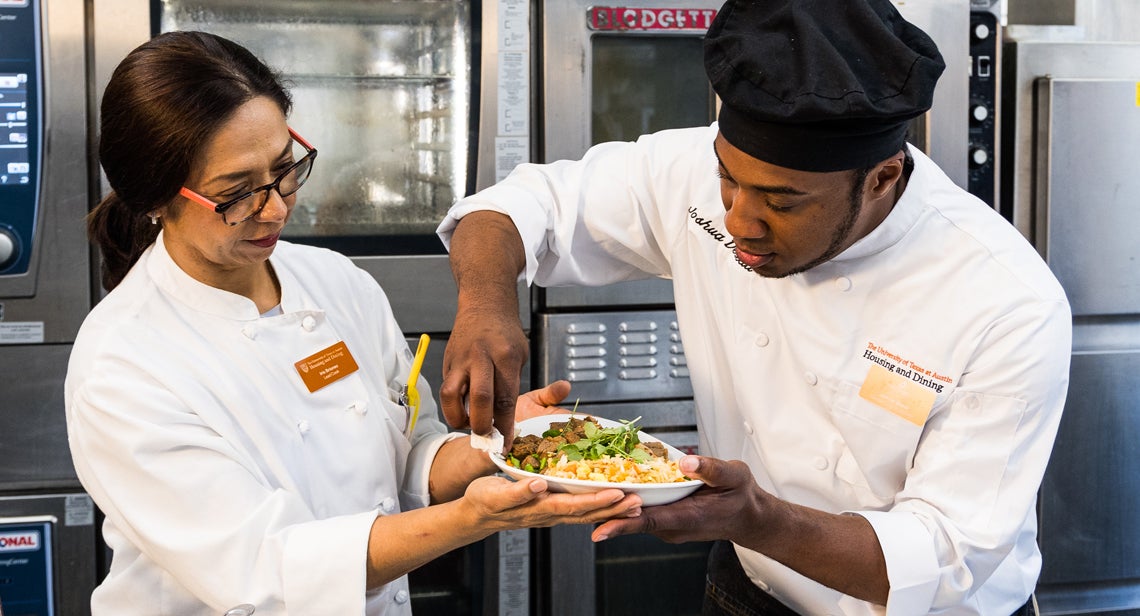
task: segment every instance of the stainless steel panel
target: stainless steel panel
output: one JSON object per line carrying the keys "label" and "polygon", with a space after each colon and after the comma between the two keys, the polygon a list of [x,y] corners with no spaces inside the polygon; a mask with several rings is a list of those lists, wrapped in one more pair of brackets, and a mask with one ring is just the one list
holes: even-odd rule
{"label": "stainless steel panel", "polygon": [[1140,144],[1131,136],[1140,134],[1140,106],[1136,106],[1140,66],[1136,66],[1136,78],[1127,80],[1071,79],[1042,78],[1036,83],[1039,104],[1038,195],[1038,214],[1044,226],[1040,242],[1049,265],[1066,290],[1074,315],[1136,313],[1140,304],[1140,269],[1136,265],[1140,249],[1135,233],[1140,229],[1140,212],[1133,206],[1140,191],[1140,175],[1135,172],[1140,156]]}
{"label": "stainless steel panel", "polygon": [[0,464],[0,490],[15,490],[29,488],[61,487],[68,488],[79,486],[72,463],[66,433],[63,387],[71,346],[67,344],[17,345],[0,347],[0,375],[4,375],[3,393],[0,397],[0,450],[3,460]]}
{"label": "stainless steel panel", "polygon": [[564,525],[552,527],[548,531],[547,552],[538,554],[540,577],[549,581],[549,615],[554,616],[588,616],[596,614],[597,586],[595,562],[596,548],[590,537],[593,529],[592,525]]}
{"label": "stainless steel panel", "polygon": [[1073,349],[1074,353],[1089,352],[1126,352],[1140,350],[1140,319],[1136,316],[1111,316],[1107,317],[1074,317],[1073,330]]}
{"label": "stainless steel panel", "polygon": [[[680,31],[628,31],[604,33],[593,32],[587,28],[587,10],[596,4],[587,0],[545,2],[542,24],[543,34],[543,85],[546,104],[543,109],[543,130],[545,149],[541,157],[543,162],[579,158],[592,144],[592,96],[591,77],[592,55],[591,38],[597,36],[702,37],[707,26]],[[671,304],[673,299],[671,282],[659,278],[594,288],[551,288],[546,290],[545,300],[546,306],[559,308],[660,304]],[[708,13],[720,8],[723,0],[663,0],[652,2],[627,2],[620,5],[634,9],[644,6],[659,9],[683,8],[704,15],[690,18],[690,22],[704,24],[709,21]],[[699,90],[707,88],[707,82],[693,85]]]}
{"label": "stainless steel panel", "polygon": [[674,302],[672,280],[652,278],[612,284],[601,287],[548,287],[544,289],[544,303],[546,307],[569,308],[587,308],[599,306],[648,305],[670,305]]}
{"label": "stainless steel panel", "polygon": [[568,379],[573,387],[571,397],[584,402],[604,402],[692,397],[692,388],[674,311],[607,312],[539,315],[535,325],[536,379],[543,384],[559,379]]}
{"label": "stainless steel panel", "polygon": [[1136,454],[1136,443],[1140,441],[1140,415],[1136,414],[1140,397],[1140,349],[1118,353],[1074,353],[1069,394],[1060,429],[1040,493],[1040,543],[1044,560],[1037,594],[1044,613],[1077,613],[1076,608],[1100,611],[1108,609],[1140,608],[1140,458]]}
{"label": "stainless steel panel", "polygon": [[[43,3],[44,65],[44,100],[46,136],[43,177],[36,243],[28,275],[0,276],[0,320],[11,322],[38,322],[44,324],[44,343],[72,342],[90,306],[89,245],[86,239],[84,220],[88,207],[87,127],[84,4],[81,0],[54,0]],[[0,345],[0,357],[8,352]]]}
{"label": "stainless steel panel", "polygon": [[1060,25],[1074,24],[1076,16],[1075,0],[1009,0],[1008,14],[1010,23],[1023,24]]}
{"label": "stainless steel panel", "polygon": [[517,164],[531,162],[538,109],[533,105],[536,93],[533,84],[532,67],[538,58],[532,42],[536,40],[530,0],[486,0],[481,3],[482,18],[479,55],[480,85],[478,112],[476,191],[489,187],[510,172]]}
{"label": "stainless steel panel", "polygon": [[[353,257],[354,263],[372,275],[385,291],[403,332],[410,334],[450,332],[452,328],[457,308],[457,291],[446,255],[378,257]],[[525,285],[520,284],[518,288],[520,321],[525,331],[530,329],[530,297]]]}
{"label": "stainless steel panel", "polygon": [[55,600],[56,614],[71,616],[90,615],[90,596],[97,583],[97,546],[100,542],[94,520],[94,506],[86,493],[71,493],[0,496],[0,523],[15,522],[25,518],[48,518],[52,521]]}
{"label": "stainless steel panel", "polygon": [[[612,420],[632,420],[640,418],[638,423],[642,430],[652,434],[676,447],[681,448],[664,435],[670,430],[680,427],[696,427],[695,403],[691,398],[682,400],[667,400],[648,402],[602,403],[587,403],[578,405],[578,412],[595,415]],[[575,396],[573,389],[570,396],[570,404],[563,405],[570,407]],[[681,437],[680,443],[688,445],[687,437]]]}
{"label": "stainless steel panel", "polygon": [[959,0],[892,0],[901,15],[927,33],[937,45],[947,66],[936,86],[932,109],[924,116],[927,128],[925,141],[911,141],[935,161],[952,181],[963,188],[967,187],[968,163],[968,79],[971,69],[969,47],[970,4]]}
{"label": "stainless steel panel", "polygon": [[1085,28],[1089,40],[1116,41],[1140,41],[1140,4],[1134,0],[1077,0],[1076,7],[1075,23]]}
{"label": "stainless steel panel", "polygon": [[[130,51],[151,37],[150,4],[149,0],[97,0],[92,3],[91,33],[94,45],[94,72],[93,79],[97,110],[98,104],[115,68]],[[99,120],[97,112],[93,118],[93,133],[97,133]]]}
{"label": "stainless steel panel", "polygon": [[[1003,56],[1003,81],[1005,118],[1003,125],[1002,174],[1004,188],[1001,202],[1010,206],[1013,224],[1034,243],[1043,238],[1043,217],[1035,216],[1036,170],[1035,154],[1038,127],[1035,123],[1036,112],[1035,89],[1036,80],[1047,75],[1055,79],[1134,79],[1140,64],[1140,43],[1099,43],[1035,40],[1013,40],[1007,43]],[[1103,185],[1110,186],[1136,174],[1131,172],[1126,176],[1107,176],[1099,170],[1096,175]],[[1117,132],[1117,142],[1127,141],[1127,133]],[[1012,38],[1020,35],[1012,28],[1006,32]],[[1036,31],[1026,30],[1024,37],[1034,36]],[[1066,174],[1066,179],[1072,181],[1079,179]],[[1085,242],[1090,244],[1095,240],[1086,237]],[[1037,247],[1044,253],[1043,243]]]}

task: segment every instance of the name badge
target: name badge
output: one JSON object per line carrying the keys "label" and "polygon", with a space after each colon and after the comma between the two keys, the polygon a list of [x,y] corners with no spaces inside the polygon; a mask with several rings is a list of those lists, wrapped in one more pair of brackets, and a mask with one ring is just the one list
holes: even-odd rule
{"label": "name badge", "polygon": [[348,349],[344,341],[340,341],[294,364],[302,380],[308,389],[312,393],[358,370],[358,366]]}
{"label": "name badge", "polygon": [[872,365],[859,392],[860,397],[918,426],[923,426],[933,406],[936,398],[936,393],[878,365]]}

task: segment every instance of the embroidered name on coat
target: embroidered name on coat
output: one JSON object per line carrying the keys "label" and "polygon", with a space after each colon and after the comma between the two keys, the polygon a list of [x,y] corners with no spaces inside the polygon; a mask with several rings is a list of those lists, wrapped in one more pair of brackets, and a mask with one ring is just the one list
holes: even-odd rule
{"label": "embroidered name on coat", "polygon": [[718,228],[712,219],[698,216],[698,211],[695,206],[691,206],[688,210],[689,216],[692,222],[698,227],[706,231],[712,239],[723,243],[724,246],[730,249],[734,249],[735,245],[734,240],[728,239],[727,233]]}

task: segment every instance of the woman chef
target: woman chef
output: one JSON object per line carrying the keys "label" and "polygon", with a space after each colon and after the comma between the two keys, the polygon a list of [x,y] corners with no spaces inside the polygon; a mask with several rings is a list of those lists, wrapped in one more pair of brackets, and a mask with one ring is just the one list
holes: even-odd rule
{"label": "woman chef", "polygon": [[[428,395],[414,432],[398,396],[409,374],[411,355],[381,288],[339,253],[278,241],[317,151],[285,123],[291,100],[271,71],[240,45],[205,33],[177,32],[160,35],[130,53],[114,72],[102,102],[100,160],[113,191],[92,211],[88,229],[103,253],[106,296],[88,316],[75,343],[65,387],[70,445],[79,478],[105,515],[104,536],[114,555],[109,574],[92,596],[93,614],[219,615],[238,604],[251,604],[259,614],[410,614],[406,573],[433,558],[503,529],[591,522],[640,513],[639,498],[611,490],[590,495],[549,495],[544,481],[514,482],[491,476],[494,466],[460,434],[447,434]],[[543,412],[569,391],[564,382],[519,398],[520,417]]]}

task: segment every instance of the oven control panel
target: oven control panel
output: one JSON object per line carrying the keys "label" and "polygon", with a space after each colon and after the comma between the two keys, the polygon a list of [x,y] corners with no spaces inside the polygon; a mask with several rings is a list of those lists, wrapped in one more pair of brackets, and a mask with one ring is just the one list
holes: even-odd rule
{"label": "oven control panel", "polygon": [[536,376],[542,384],[563,378],[572,384],[571,398],[584,403],[691,398],[692,390],[687,362],[674,310],[657,310],[536,315]]}
{"label": "oven control panel", "polygon": [[996,14],[986,10],[973,10],[970,14],[970,44],[971,66],[969,79],[968,162],[967,189],[973,194],[995,209],[999,207],[997,190],[998,164],[997,138],[999,115],[998,109],[1000,26]]}
{"label": "oven control panel", "polygon": [[29,0],[1,0],[0,5],[0,199],[5,205],[0,211],[0,275],[27,274],[35,229],[41,159],[40,85],[39,28],[36,2]]}

